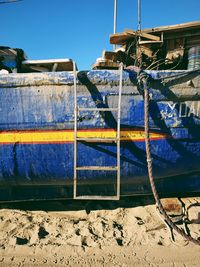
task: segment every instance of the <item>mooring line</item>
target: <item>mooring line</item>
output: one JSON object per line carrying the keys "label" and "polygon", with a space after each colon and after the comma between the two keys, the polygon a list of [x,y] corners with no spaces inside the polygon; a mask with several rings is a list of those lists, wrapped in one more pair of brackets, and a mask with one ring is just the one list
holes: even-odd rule
{"label": "mooring line", "polygon": [[139,70],[137,79],[141,88],[144,92],[144,116],[145,136],[145,140],[146,152],[147,160],[148,174],[151,187],[153,195],[155,199],[157,207],[158,207],[159,211],[163,218],[170,228],[174,230],[187,240],[195,244],[200,246],[200,240],[194,238],[189,235],[188,235],[173,222],[168,215],[165,210],[162,204],[158,195],[154,180],[153,174],[152,161],[151,151],[150,147],[149,130],[149,88],[150,80],[153,78],[146,73],[142,71],[140,71]]}

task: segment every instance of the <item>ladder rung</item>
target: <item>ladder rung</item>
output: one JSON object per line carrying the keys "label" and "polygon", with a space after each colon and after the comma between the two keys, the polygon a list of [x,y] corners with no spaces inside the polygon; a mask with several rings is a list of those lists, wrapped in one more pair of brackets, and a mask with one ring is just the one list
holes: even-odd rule
{"label": "ladder rung", "polygon": [[99,171],[97,170],[108,171],[117,171],[118,169],[118,167],[116,166],[83,166],[81,167],[76,167],[76,170],[95,170]]}
{"label": "ladder rung", "polygon": [[74,197],[74,199],[79,200],[119,200],[119,196],[109,196],[93,195],[80,195],[82,196],[78,196]]}
{"label": "ladder rung", "polygon": [[79,141],[94,142],[116,142],[119,140],[116,138],[78,138],[77,136],[76,140]]}
{"label": "ladder rung", "polygon": [[77,110],[82,111],[118,111],[118,108],[79,108],[78,106]]}

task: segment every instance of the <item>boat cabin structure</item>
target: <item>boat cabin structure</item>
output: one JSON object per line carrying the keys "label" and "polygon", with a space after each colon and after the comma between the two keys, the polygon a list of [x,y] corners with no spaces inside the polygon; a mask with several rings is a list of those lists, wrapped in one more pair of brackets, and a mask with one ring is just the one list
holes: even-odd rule
{"label": "boat cabin structure", "polygon": [[133,30],[127,29],[123,32],[110,35],[110,43],[118,46],[116,50],[112,52],[110,51],[104,51],[102,57],[98,59],[96,63],[93,66],[94,69],[114,69],[118,68],[118,64],[122,61],[125,66],[137,66],[143,69],[158,70],[175,70],[200,68],[200,21],[186,23],[152,28],[140,30]]}

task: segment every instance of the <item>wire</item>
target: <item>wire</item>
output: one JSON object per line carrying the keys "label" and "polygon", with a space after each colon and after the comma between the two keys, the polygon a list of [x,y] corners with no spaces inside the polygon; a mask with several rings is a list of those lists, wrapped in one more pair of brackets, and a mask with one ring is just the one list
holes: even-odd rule
{"label": "wire", "polygon": [[[151,70],[154,68],[149,68],[155,65],[156,64],[161,61],[165,61],[165,59],[163,58],[161,59],[160,59],[156,61],[151,63],[146,69],[147,70]],[[163,63],[162,62],[162,64],[163,64]],[[159,64],[159,66],[160,66],[160,65]]]}

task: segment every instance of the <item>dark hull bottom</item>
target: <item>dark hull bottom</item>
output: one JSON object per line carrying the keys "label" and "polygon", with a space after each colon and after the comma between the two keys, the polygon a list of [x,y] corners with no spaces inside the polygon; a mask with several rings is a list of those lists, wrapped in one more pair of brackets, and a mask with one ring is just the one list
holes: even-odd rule
{"label": "dark hull bottom", "polygon": [[[55,185],[40,185],[0,186],[0,202],[15,201],[40,200],[73,199],[73,185],[58,185],[60,186]],[[157,179],[156,182],[157,191],[161,197],[174,196],[185,196],[200,195],[200,173],[192,173],[194,174],[178,176]],[[147,195],[152,194],[151,189],[149,184],[146,179],[145,181],[136,181],[132,183],[121,184],[121,196]],[[78,195],[108,195],[113,196],[115,193],[115,185],[107,184],[108,185],[102,184],[97,186],[97,184],[90,185],[86,184],[87,185],[81,184],[78,189]]]}

